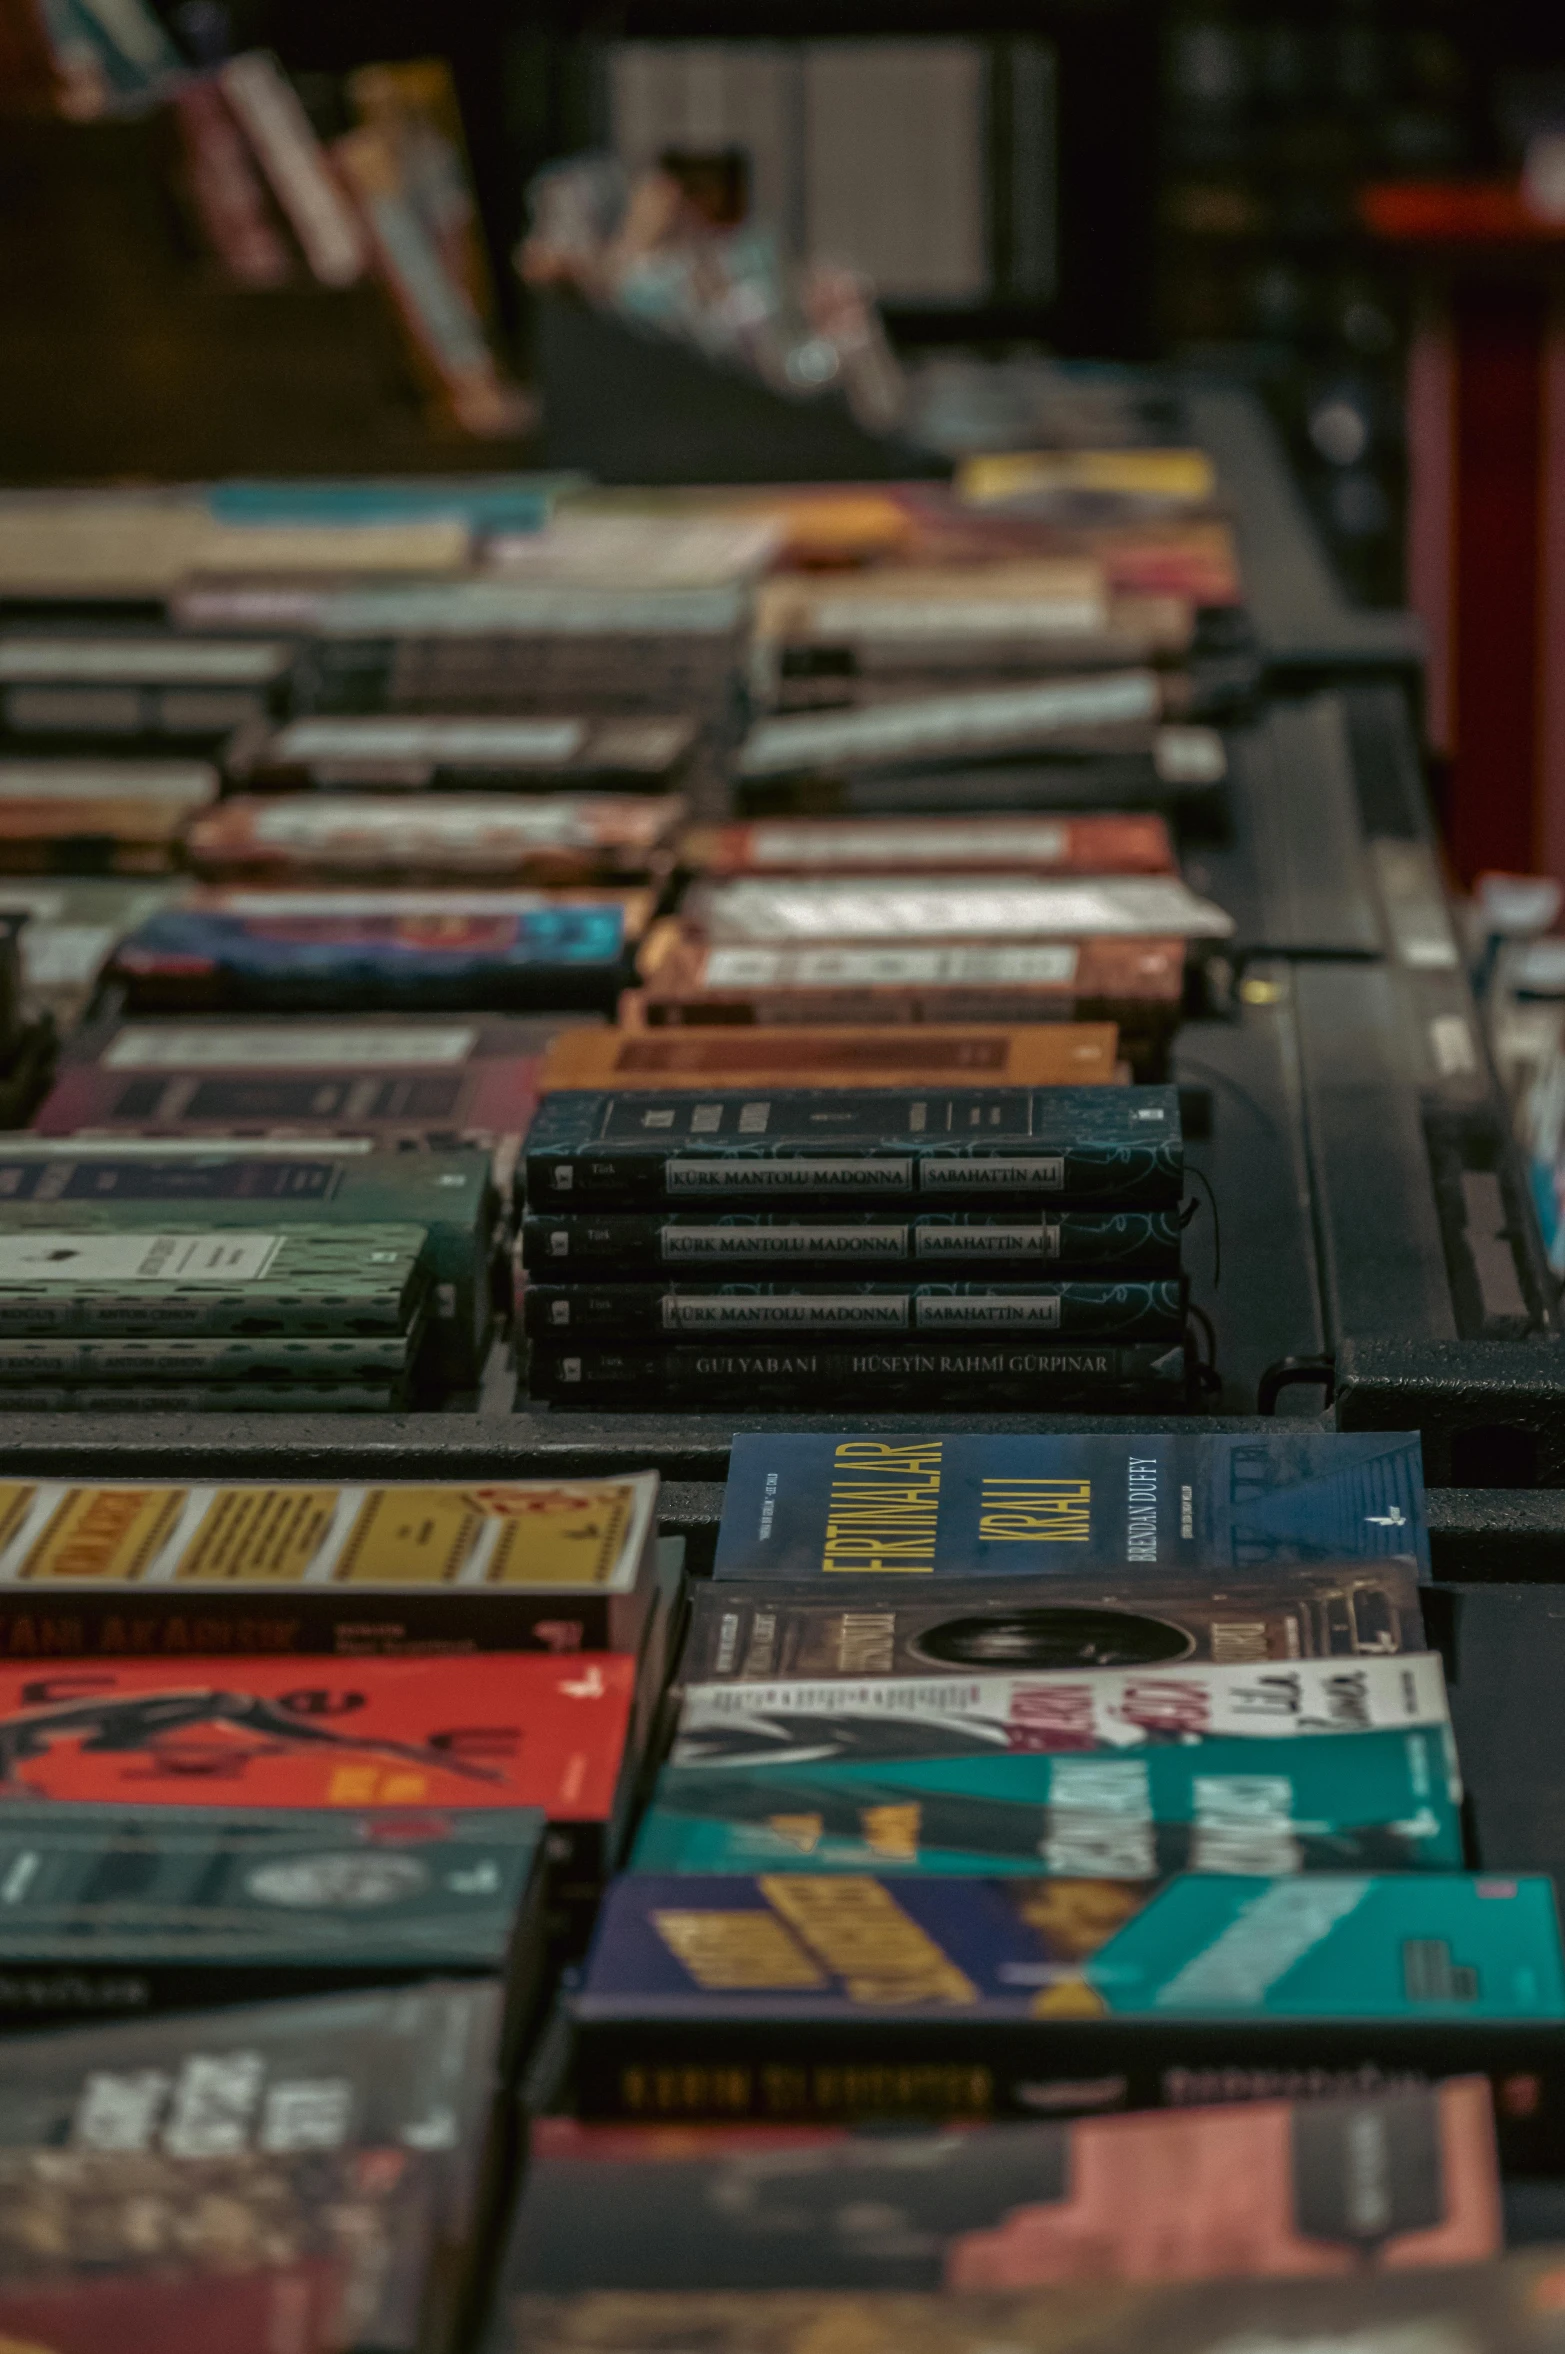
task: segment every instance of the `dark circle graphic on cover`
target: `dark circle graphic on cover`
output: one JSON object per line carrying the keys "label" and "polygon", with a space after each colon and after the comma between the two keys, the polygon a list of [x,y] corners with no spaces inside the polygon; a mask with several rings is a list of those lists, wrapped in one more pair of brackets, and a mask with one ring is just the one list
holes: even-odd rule
{"label": "dark circle graphic on cover", "polygon": [[429,1868],[417,1858],[404,1854],[339,1852],[277,1860],[257,1866],[245,1876],[247,1892],[262,1903],[298,1908],[332,1907],[347,1910],[366,1910],[397,1903],[424,1894],[430,1886]]}
{"label": "dark circle graphic on cover", "polygon": [[990,1616],[975,1615],[946,1620],[917,1634],[911,1648],[935,1664],[993,1671],[1136,1667],[1167,1663],[1194,1654],[1194,1638],[1177,1624],[1136,1612],[1086,1605],[1051,1605]]}

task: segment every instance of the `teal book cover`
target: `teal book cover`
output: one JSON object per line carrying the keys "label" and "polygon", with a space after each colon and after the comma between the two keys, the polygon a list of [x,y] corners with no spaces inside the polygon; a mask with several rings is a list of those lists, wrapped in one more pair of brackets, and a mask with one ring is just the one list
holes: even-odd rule
{"label": "teal book cover", "polygon": [[1268,1568],[1297,1563],[1403,1560],[1430,1574],[1418,1434],[1332,1433],[1280,1425],[1265,1434],[842,1435],[740,1432],[733,1444],[715,1567],[717,1578],[816,1579],[866,1575],[1029,1578],[1104,1568],[1185,1572]]}
{"label": "teal book cover", "polygon": [[1015,1874],[1144,1880],[1182,1871],[1275,1876],[1305,1872],[1460,1869],[1463,1859],[1454,1757],[1446,1728],[1424,1727],[1272,1741],[1224,1738],[1067,1754],[979,1751],[970,1740],[887,1743],[844,1754],[808,1740],[718,1746],[705,1762],[669,1763],[659,1778],[631,1860],[636,1872]]}

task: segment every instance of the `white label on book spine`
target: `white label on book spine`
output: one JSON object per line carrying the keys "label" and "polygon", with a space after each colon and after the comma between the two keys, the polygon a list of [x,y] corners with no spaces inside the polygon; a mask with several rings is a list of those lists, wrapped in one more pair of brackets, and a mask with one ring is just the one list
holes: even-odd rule
{"label": "white label on book spine", "polygon": [[997,1155],[971,1158],[932,1156],[920,1165],[920,1190],[925,1193],[956,1193],[1029,1190],[1057,1192],[1063,1189],[1065,1165],[1063,1155]]}
{"label": "white label on book spine", "polygon": [[913,825],[895,821],[882,825],[821,824],[758,824],[751,829],[747,847],[750,863],[759,868],[876,866],[892,871],[928,866],[959,868],[966,858],[1052,864],[1066,856],[1070,829],[1052,819],[1026,822],[956,820],[946,824]]}
{"label": "white label on book spine", "polygon": [[1047,1261],[1059,1259],[1061,1227],[1043,1220],[1020,1224],[985,1224],[981,1226],[920,1226],[915,1233],[914,1252],[917,1259],[1004,1259],[1035,1258]]}
{"label": "white label on book spine", "polygon": [[327,925],[342,919],[447,918],[455,925],[474,917],[521,917],[558,902],[541,892],[445,892],[402,890],[309,893],[288,891],[236,890],[219,893],[201,904],[199,912],[261,920],[318,920]]}
{"label": "white label on book spine", "polygon": [[586,728],[580,720],[399,719],[374,717],[332,716],[296,721],[281,729],[268,748],[272,762],[392,758],[452,763],[486,761],[554,766],[574,758],[586,740]]}
{"label": "white label on book spine", "polygon": [[1019,1328],[1059,1330],[1061,1318],[1061,1303],[1058,1294],[1035,1295],[990,1293],[976,1296],[949,1295],[919,1298],[915,1304],[915,1323],[920,1330],[959,1329],[989,1330]]}
{"label": "white label on book spine", "polygon": [[1069,985],[1076,977],[1080,951],[1072,944],[1006,948],[840,948],[793,951],[718,947],[707,956],[704,979],[708,989],[783,986],[811,988],[917,985]]}
{"label": "white label on book spine", "polygon": [[469,849],[493,842],[498,856],[510,841],[526,847],[551,847],[591,843],[597,838],[578,810],[552,801],[518,808],[482,800],[424,801],[412,808],[404,801],[321,799],[300,795],[251,809],[250,830],[259,844],[305,848],[348,848],[364,839],[396,849],[407,861],[417,857],[422,847]]}
{"label": "white label on book spine", "polygon": [[465,1061],[478,1043],[478,1032],[471,1027],[397,1026],[380,1029],[347,1026],[309,1030],[300,1025],[230,1025],[224,1021],[210,1028],[131,1026],[117,1034],[102,1058],[103,1067],[119,1070],[196,1069],[317,1069],[449,1066]]}
{"label": "white label on book spine", "polygon": [[665,1163],[665,1184],[670,1193],[882,1192],[911,1190],[913,1163],[910,1157],[837,1157],[811,1156],[775,1160],[674,1158]]}
{"label": "white label on book spine", "polygon": [[1177,877],[1133,877],[1096,880],[976,881],[958,876],[925,883],[886,875],[854,879],[738,880],[704,886],[691,910],[693,919],[714,942],[851,941],[868,938],[912,939],[1130,935],[1223,936],[1234,928],[1224,911],[1194,895]]}
{"label": "white label on book spine", "polygon": [[777,1228],[749,1226],[664,1227],[660,1234],[661,1256],[665,1263],[768,1259],[789,1260],[820,1258],[882,1259],[900,1264],[907,1256],[908,1228],[902,1225],[872,1228],[801,1224]]}
{"label": "white label on book spine", "polygon": [[908,1328],[908,1299],[865,1295],[800,1295],[777,1297],[751,1296],[693,1299],[666,1297],[662,1303],[662,1323],[669,1332],[710,1332],[744,1330],[898,1330]]}
{"label": "white label on book spine", "polygon": [[116,1284],[125,1281],[220,1285],[258,1281],[265,1276],[284,1240],[280,1234],[240,1230],[202,1234],[177,1233],[99,1234],[63,1229],[0,1236],[0,1283],[11,1285]]}

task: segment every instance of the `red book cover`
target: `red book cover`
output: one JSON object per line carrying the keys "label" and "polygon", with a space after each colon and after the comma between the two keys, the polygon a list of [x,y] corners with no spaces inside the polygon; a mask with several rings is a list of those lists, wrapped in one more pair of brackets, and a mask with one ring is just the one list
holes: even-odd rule
{"label": "red book cover", "polygon": [[0,1799],[262,1807],[541,1807],[564,1840],[558,1852],[568,1879],[611,1862],[627,1773],[637,1662],[625,1655],[585,1653],[564,1661],[540,1654],[493,1653],[456,1659],[202,1658],[59,1663],[48,1668],[0,1668]]}

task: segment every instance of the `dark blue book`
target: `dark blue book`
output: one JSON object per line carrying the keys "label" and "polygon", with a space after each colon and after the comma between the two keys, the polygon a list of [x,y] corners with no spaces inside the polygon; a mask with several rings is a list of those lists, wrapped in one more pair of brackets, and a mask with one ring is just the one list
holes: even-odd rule
{"label": "dark blue book", "polygon": [[1296,2085],[1327,2092],[1485,2071],[1495,2083],[1502,2155],[1517,2171],[1558,2172],[1565,2157],[1565,1972],[1550,1881],[1441,1873],[1331,1874],[1276,1879],[1189,1873],[1161,1880],[897,1877],[860,1874],[628,1875],[611,1886],[575,2000],[577,2114],[665,2121],[845,2122],[858,2118],[1021,2115],[1057,2117],[1273,2096]]}
{"label": "dark blue book", "polygon": [[903,1275],[919,1280],[1070,1277],[1100,1279],[1178,1277],[1182,1229],[1174,1211],[932,1212],[839,1210],[827,1215],[770,1211],[537,1214],[521,1221],[523,1264],[530,1277],[556,1281],[702,1281],[855,1278],[888,1281]]}
{"label": "dark blue book", "polygon": [[1179,1201],[1184,1161],[1177,1090],[1171,1087],[1058,1087],[937,1090],[637,1092],[560,1092],[545,1099],[525,1143],[525,1187],[531,1208],[644,1208],[660,1204],[919,1204],[941,1209],[1074,1203],[1099,1208],[1162,1209]]}
{"label": "dark blue book", "polygon": [[1429,1575],[1420,1445],[1417,1433],[1331,1433],[1280,1425],[1265,1434],[1002,1435],[849,1437],[829,1434],[738,1434],[734,1439],[715,1566],[716,1576],[779,1580],[883,1573],[1000,1578],[1143,1568],[1176,1574],[1310,1563],[1402,1559]]}

